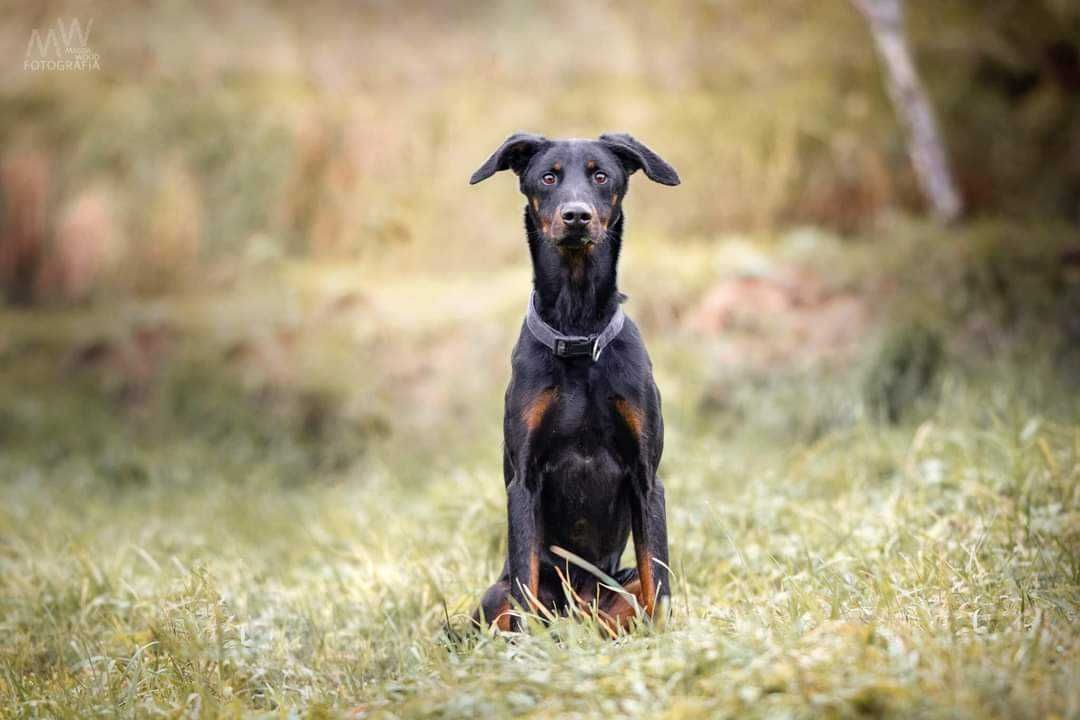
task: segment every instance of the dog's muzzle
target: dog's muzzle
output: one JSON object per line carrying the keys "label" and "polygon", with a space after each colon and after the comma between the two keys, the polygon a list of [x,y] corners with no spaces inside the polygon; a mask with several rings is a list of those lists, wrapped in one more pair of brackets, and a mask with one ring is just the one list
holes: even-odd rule
{"label": "dog's muzzle", "polygon": [[561,247],[572,249],[580,249],[595,241],[592,233],[595,214],[593,210],[587,203],[577,201],[562,204],[557,211],[557,220],[553,229],[555,242]]}

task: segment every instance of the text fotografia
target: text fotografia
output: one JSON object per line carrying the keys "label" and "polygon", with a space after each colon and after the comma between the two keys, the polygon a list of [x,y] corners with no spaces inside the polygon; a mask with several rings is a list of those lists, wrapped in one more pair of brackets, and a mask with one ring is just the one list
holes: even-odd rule
{"label": "text fotografia", "polygon": [[57,19],[56,26],[44,29],[34,28],[29,39],[24,62],[24,70],[36,72],[45,71],[85,71],[100,70],[99,55],[89,47],[89,37],[93,24],[92,17],[86,24],[85,29],[76,17],[67,22],[62,19]]}

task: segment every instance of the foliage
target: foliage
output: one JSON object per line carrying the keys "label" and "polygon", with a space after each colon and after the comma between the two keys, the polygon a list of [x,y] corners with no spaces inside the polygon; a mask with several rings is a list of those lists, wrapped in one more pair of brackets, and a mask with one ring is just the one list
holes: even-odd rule
{"label": "foliage", "polygon": [[[369,260],[395,250],[400,262],[468,267],[478,246],[492,263],[517,258],[518,238],[500,229],[517,220],[510,183],[468,191],[464,179],[503,137],[520,128],[562,137],[628,129],[671,159],[686,181],[677,193],[638,184],[634,194],[664,201],[644,203],[633,217],[638,226],[690,241],[732,231],[773,231],[809,223],[850,233],[864,231],[889,211],[918,209],[908,161],[865,25],[848,1],[760,3],[740,0],[685,8],[668,4],[497,3],[492,5],[351,4],[210,3],[200,13],[168,5],[125,5],[96,15],[90,42],[103,59],[101,71],[77,74],[9,71],[0,87],[0,143],[19,184],[17,159],[30,151],[49,171],[37,242],[44,274],[64,274],[62,219],[89,192],[101,203],[96,223],[106,267],[94,276],[94,284],[155,294],[204,277],[199,265],[226,266],[266,252]],[[945,128],[964,194],[976,212],[1075,217],[1078,181],[1074,167],[1079,69],[1075,9],[1049,0],[1041,3],[911,2],[911,35]],[[34,27],[77,11],[59,3],[15,14],[0,33],[12,47],[22,47]]]}
{"label": "foliage", "polygon": [[920,402],[928,399],[933,394],[943,360],[943,341],[940,334],[922,324],[911,324],[896,328],[884,342],[868,373],[864,390],[866,401],[871,411],[893,423],[897,422]]}

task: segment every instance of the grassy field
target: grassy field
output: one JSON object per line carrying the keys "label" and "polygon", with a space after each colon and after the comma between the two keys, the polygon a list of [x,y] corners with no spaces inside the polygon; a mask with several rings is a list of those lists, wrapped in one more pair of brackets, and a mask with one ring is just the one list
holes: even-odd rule
{"label": "grassy field", "polygon": [[484,274],[395,273],[391,267],[274,261],[192,293],[78,309],[2,310],[0,346],[0,713],[4,717],[504,717],[511,716],[1076,718],[1080,708],[1080,407],[1063,324],[1076,280],[1058,272],[1053,231],[991,225],[947,233],[901,222],[873,245],[805,231],[775,238],[674,245],[630,237],[622,284],[648,339],[666,402],[668,439],[664,463],[674,575],[674,615],[665,628],[642,627],[614,641],[592,625],[564,622],[512,639],[468,632],[467,614],[500,565],[505,541],[499,401],[529,279],[523,261]]}
{"label": "grassy field", "polygon": [[[1077,263],[1080,5],[1062,0],[908,0],[907,28],[969,213],[948,231],[911,220],[925,209],[864,20],[849,0],[691,3],[538,1],[109,2],[13,0],[0,24],[0,608],[0,717],[770,717],[1080,718],[1080,272]],[[684,184],[673,190],[634,178],[619,282],[648,343],[664,402],[674,613],[666,627],[642,626],[612,641],[589,623],[559,622],[510,639],[470,631],[467,617],[501,565],[506,543],[501,451],[502,395],[529,285],[519,194],[510,176],[468,189],[467,177],[507,134],[520,129],[562,138],[628,130],[677,167]],[[102,65],[93,72],[29,72],[34,34],[69,28],[78,19]]]}

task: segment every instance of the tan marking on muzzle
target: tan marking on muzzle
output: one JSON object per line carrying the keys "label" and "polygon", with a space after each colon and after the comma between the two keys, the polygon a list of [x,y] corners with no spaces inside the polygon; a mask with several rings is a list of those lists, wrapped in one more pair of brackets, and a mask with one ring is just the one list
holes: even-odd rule
{"label": "tan marking on muzzle", "polygon": [[592,215],[589,225],[591,238],[598,242],[603,240],[603,234],[607,229],[607,224],[606,220],[602,221],[596,208],[590,207],[590,211]]}

